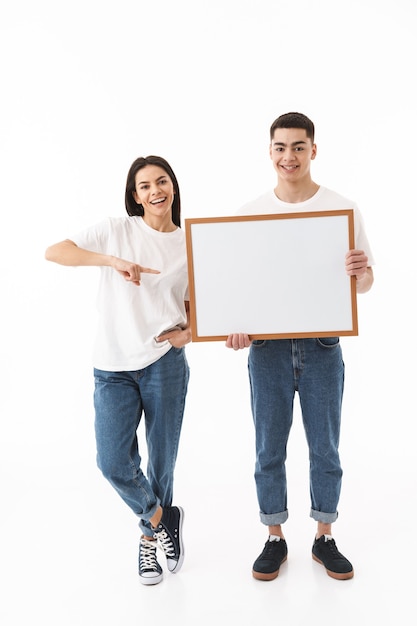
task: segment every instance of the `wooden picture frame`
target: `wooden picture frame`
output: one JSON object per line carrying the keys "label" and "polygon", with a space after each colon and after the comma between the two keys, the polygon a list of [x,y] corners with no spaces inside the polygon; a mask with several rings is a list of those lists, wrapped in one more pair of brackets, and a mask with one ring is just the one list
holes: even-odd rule
{"label": "wooden picture frame", "polygon": [[354,226],[353,209],[342,210],[242,216],[185,219],[185,227],[188,264],[192,341],[213,341],[224,340],[232,333],[247,333],[251,339],[269,339],[357,335],[358,328],[355,278],[347,276],[345,269],[345,253],[354,247]]}

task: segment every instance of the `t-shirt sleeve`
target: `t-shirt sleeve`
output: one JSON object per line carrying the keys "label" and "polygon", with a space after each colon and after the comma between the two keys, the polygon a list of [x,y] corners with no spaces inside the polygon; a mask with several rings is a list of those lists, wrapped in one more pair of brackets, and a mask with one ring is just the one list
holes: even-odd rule
{"label": "t-shirt sleeve", "polygon": [[78,247],[86,249],[93,252],[106,253],[108,241],[109,241],[110,227],[110,221],[107,219],[78,232],[71,237],[70,238]]}

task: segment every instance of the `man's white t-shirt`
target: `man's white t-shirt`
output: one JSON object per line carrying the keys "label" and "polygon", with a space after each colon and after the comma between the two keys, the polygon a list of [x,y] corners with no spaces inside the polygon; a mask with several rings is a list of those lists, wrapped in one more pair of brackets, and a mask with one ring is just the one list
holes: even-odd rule
{"label": "man's white t-shirt", "polygon": [[71,239],[77,246],[92,251],[115,256],[151,269],[159,270],[160,274],[142,273],[140,287],[126,280],[112,267],[100,267],[101,273],[97,301],[99,316],[97,333],[93,353],[93,366],[106,371],[133,371],[144,368],[156,361],[173,347],[168,341],[156,342],[155,337],[165,330],[177,325],[186,326],[187,320],[184,302],[189,299],[185,235],[180,227],[171,232],[160,232],[148,226],[141,217],[128,216],[119,218],[109,218],[76,234]]}
{"label": "man's white t-shirt", "polygon": [[374,258],[367,237],[362,216],[356,204],[350,200],[327,188],[321,186],[315,194],[307,200],[302,202],[292,203],[284,202],[277,198],[273,189],[242,206],[238,213],[241,215],[266,215],[280,213],[309,212],[349,209],[354,209],[354,226],[355,248],[359,250],[363,250],[368,257],[368,266],[374,265]]}

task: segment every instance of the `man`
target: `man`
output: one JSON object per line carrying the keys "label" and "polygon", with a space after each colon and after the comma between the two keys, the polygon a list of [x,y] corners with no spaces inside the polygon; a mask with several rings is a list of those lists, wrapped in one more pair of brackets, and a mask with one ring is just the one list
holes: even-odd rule
{"label": "man", "polygon": [[[332,525],[338,517],[337,508],[340,494],[342,473],[338,451],[344,378],[344,367],[339,337],[250,341],[248,335],[237,333],[227,337],[226,346],[235,350],[250,347],[248,360],[252,410],[256,437],[256,454],[255,477],[261,522],[268,526],[269,536],[262,552],[253,564],[253,576],[260,580],[272,580],[278,576],[281,564],[286,560],[288,551],[282,528],[288,517],[286,473],[285,466],[287,442],[292,422],[294,394],[298,392],[309,450],[310,470],[311,517],[317,522],[317,530],[312,549],[312,557],[324,566],[329,576],[338,579],[351,579],[354,574],[353,566],[347,558],[340,553],[332,536]],[[347,252],[345,259],[346,274],[355,277],[357,293],[366,293],[373,284],[373,259],[361,215],[355,203],[326,188],[320,186],[311,179],[310,166],[317,154],[317,147],[314,141],[314,123],[302,113],[287,113],[277,118],[270,128],[270,156],[277,175],[277,184],[274,189],[242,207],[240,213],[246,215],[332,210],[352,208],[354,213],[355,249]]]}

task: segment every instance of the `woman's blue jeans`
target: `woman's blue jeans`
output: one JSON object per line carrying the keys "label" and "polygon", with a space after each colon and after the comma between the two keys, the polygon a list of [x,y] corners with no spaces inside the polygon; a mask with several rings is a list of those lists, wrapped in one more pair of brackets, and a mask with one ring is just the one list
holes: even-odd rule
{"label": "woman's blue jeans", "polygon": [[342,471],[338,452],[344,379],[344,365],[338,336],[321,338],[269,340],[253,341],[249,353],[248,365],[251,391],[251,399],[256,438],[256,454],[255,477],[261,522],[267,525],[283,524],[288,519],[286,467],[287,443],[293,419],[293,407],[295,392],[299,394],[303,423],[309,450],[310,478],[311,517],[319,522],[332,523],[338,518],[337,508],[341,489]]}
{"label": "woman's blue jeans", "polygon": [[[171,505],[173,496],[173,480],[185,405],[185,401],[189,377],[189,369],[184,349],[172,347],[164,356],[144,369],[133,371],[111,372],[94,369],[95,385],[94,397],[97,456],[97,466],[125,502],[140,519],[139,526],[145,534],[149,534],[150,525],[149,520],[158,508]],[[141,456],[136,432],[144,415],[147,449],[147,470],[146,477],[141,468]]]}

